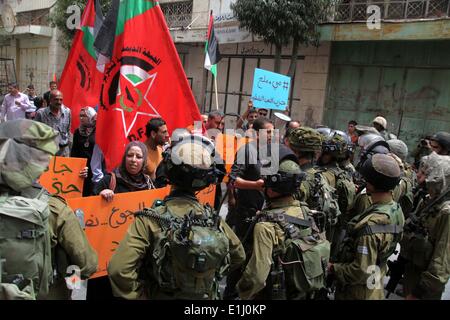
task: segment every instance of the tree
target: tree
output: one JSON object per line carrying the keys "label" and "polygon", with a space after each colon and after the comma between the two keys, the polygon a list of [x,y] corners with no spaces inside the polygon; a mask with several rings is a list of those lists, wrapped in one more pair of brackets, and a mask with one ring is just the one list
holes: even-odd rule
{"label": "tree", "polygon": [[[70,20],[71,21],[76,13],[67,8],[71,6],[78,6],[80,9],[80,18],[83,11],[87,4],[88,0],[57,0],[55,5],[50,14],[50,20],[52,27],[56,27],[62,32],[58,40],[62,47],[66,49],[70,49],[72,42],[76,29],[67,27],[67,21]],[[100,5],[101,3],[103,13],[106,13],[110,7],[112,0],[100,0]]]}
{"label": "tree", "polygon": [[294,75],[298,53],[299,45],[313,45],[317,47],[319,44],[320,33],[318,29],[318,25],[326,20],[335,1],[334,0],[237,0],[231,7],[241,26],[247,28],[250,32],[263,38],[266,43],[271,44],[275,46],[275,62],[274,71],[280,74],[282,48],[287,45],[292,41],[293,47],[290,66],[287,75],[291,77]]}

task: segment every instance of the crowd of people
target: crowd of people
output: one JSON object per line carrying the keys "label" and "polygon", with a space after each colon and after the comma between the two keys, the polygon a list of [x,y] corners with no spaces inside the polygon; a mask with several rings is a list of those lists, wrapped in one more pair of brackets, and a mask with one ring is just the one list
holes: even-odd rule
{"label": "crowd of people", "polygon": [[[387,130],[387,120],[378,115],[368,127],[349,120],[347,132],[321,126],[309,128],[296,121],[286,122],[284,135],[275,141],[273,123],[268,117],[268,110],[253,108],[251,102],[236,126],[248,135],[247,143],[238,149],[230,172],[226,173],[224,163],[219,163],[213,137],[203,136],[181,129],[170,139],[166,122],[160,118],[153,118],[146,124],[146,142],[133,141],[127,145],[121,164],[111,172],[107,172],[101,150],[95,142],[96,109],[87,106],[79,111],[80,125],[71,136],[71,111],[63,105],[63,94],[54,87],[44,97],[43,107],[33,110],[30,101],[38,97],[22,95],[14,84],[2,103],[2,119],[7,118],[0,126],[1,169],[0,190],[10,206],[17,205],[19,197],[29,202],[30,208],[36,208],[35,199],[49,206],[48,225],[41,233],[48,229],[51,252],[50,274],[43,278],[42,261],[30,260],[31,272],[10,253],[1,253],[2,265],[0,299],[16,298],[63,299],[70,297],[70,290],[64,287],[65,267],[72,263],[80,266],[82,278],[88,278],[96,269],[97,258],[75,216],[63,199],[49,194],[35,182],[45,169],[50,155],[88,158],[88,166],[78,174],[85,179],[83,196],[99,195],[106,201],[112,201],[115,194],[172,186],[168,197],[135,214],[135,218],[108,265],[108,277],[88,281],[88,299],[329,299],[381,299],[385,297],[383,279],[402,263],[399,281],[388,287],[408,299],[440,299],[450,275],[450,133],[441,131],[420,141],[417,150],[409,153],[406,144]],[[223,132],[226,118],[219,110],[202,116],[205,128]],[[260,154],[261,144],[275,145],[279,150],[276,170],[267,173],[267,160]],[[213,206],[200,204],[195,194],[212,184],[218,188]],[[398,249],[400,245],[400,259],[388,266],[388,260]],[[226,198],[228,206],[226,220],[218,215]],[[0,233],[0,249],[20,245],[16,242],[3,242]],[[226,276],[226,290],[220,293],[219,284]],[[8,206],[0,201],[1,214],[6,216]],[[25,170],[30,156],[37,164]],[[55,261],[55,251],[64,258]],[[220,183],[226,174],[228,183]]]}

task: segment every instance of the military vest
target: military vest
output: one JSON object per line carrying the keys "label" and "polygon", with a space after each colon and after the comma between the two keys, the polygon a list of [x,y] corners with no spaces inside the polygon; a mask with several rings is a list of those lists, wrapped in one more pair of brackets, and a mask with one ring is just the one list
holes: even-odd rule
{"label": "military vest", "polygon": [[446,200],[446,201],[436,204],[426,212],[421,213],[418,217],[412,215],[407,221],[405,227],[405,233],[401,243],[401,250],[400,255],[414,265],[418,270],[426,270],[431,260],[434,249],[436,239],[433,239],[430,229],[436,225],[436,221],[443,215],[446,207],[450,212],[450,200]]}
{"label": "military vest", "polygon": [[143,216],[152,220],[161,227],[161,232],[154,235],[154,243],[152,252],[146,259],[146,267],[149,280],[154,284],[156,283],[158,291],[165,293],[176,299],[187,299],[208,300],[215,299],[219,296],[218,283],[230,267],[229,240],[220,225],[220,215],[209,206],[198,206],[200,212],[189,212],[181,218],[170,211],[170,199],[164,202],[160,201],[149,208],[137,213],[136,216]]}
{"label": "military vest", "polygon": [[299,296],[310,296],[315,292],[325,287],[325,271],[328,263],[330,252],[330,243],[325,239],[325,235],[319,232],[312,218],[309,214],[306,206],[302,206],[303,210],[295,208],[304,212],[305,219],[286,214],[286,210],[293,207],[279,208],[270,210],[266,210],[257,216],[259,222],[270,222],[278,224],[284,232],[284,240],[281,245],[274,247],[272,254],[272,265],[270,274],[266,282],[265,294],[265,298],[272,299],[291,299]]}
{"label": "military vest", "polygon": [[[349,221],[346,235],[342,243],[337,245],[339,249],[338,262],[344,263],[348,263],[354,260],[355,256],[357,240],[360,237],[367,235],[380,234],[380,233],[393,234],[394,238],[387,251],[381,255],[377,255],[377,265],[379,265],[386,262],[388,257],[393,254],[396,248],[396,244],[401,240],[403,232],[404,220],[403,214],[400,205],[394,202],[393,204],[378,204],[380,203],[373,204],[362,213],[356,216]],[[389,218],[390,224],[383,225],[379,224],[375,224],[371,225],[367,224],[357,229],[354,229],[358,223],[372,214],[386,214]]]}

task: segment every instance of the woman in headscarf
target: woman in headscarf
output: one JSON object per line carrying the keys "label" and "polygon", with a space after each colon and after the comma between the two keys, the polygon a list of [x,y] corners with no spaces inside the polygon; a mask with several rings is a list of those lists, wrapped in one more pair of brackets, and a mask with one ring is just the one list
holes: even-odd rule
{"label": "woman in headscarf", "polygon": [[113,170],[112,174],[106,174],[103,179],[98,182],[94,189],[94,193],[101,195],[106,201],[112,201],[115,193],[121,193],[153,189],[154,187],[153,183],[148,175],[144,174],[144,170],[146,166],[147,158],[147,148],[144,143],[137,141],[133,141],[128,144],[120,166]]}
{"label": "woman in headscarf", "polygon": [[[94,186],[94,194],[102,196],[106,201],[112,201],[116,193],[122,193],[152,189],[154,186],[149,176],[143,173],[147,159],[147,148],[143,142],[133,141],[127,145],[121,164],[109,174],[105,174],[103,178]],[[114,299],[110,282],[108,277],[100,277],[88,280],[88,286],[86,300],[110,300]]]}
{"label": "woman in headscarf", "polygon": [[94,108],[87,106],[80,110],[80,126],[75,130],[73,138],[73,143],[70,156],[80,158],[87,158],[87,166],[80,171],[80,177],[84,178],[83,196],[87,196],[91,195],[93,190],[92,177],[92,170],[88,167],[90,163],[92,156],[95,143],[95,139],[96,119],[97,113]]}

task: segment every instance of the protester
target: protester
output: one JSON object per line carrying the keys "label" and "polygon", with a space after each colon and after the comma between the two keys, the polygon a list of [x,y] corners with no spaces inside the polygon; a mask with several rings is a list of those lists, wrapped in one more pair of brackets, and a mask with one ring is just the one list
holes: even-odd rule
{"label": "protester", "polygon": [[50,104],[48,107],[40,109],[36,112],[35,120],[46,124],[59,132],[59,150],[56,155],[59,156],[68,157],[70,154],[70,140],[71,136],[70,132],[71,124],[71,110],[63,105],[63,95],[59,90],[55,90],[50,92]]}
{"label": "protester", "polygon": [[248,103],[247,108],[244,114],[238,120],[236,125],[236,129],[241,129],[244,131],[246,131],[252,127],[253,123],[258,117],[258,110],[253,107],[253,102],[250,100]]}
{"label": "protester", "polygon": [[43,96],[44,102],[44,106],[46,107],[50,105],[50,97],[51,91],[56,90],[58,89],[57,82],[53,81],[51,81],[50,80],[49,85],[50,90],[44,93]]}
{"label": "protester", "polygon": [[356,128],[357,123],[355,120],[351,120],[348,122],[348,126],[347,133],[351,139],[351,141],[353,145],[357,145],[358,139],[358,137],[355,126]]}
{"label": "protester", "polygon": [[151,178],[146,174],[144,172],[147,162],[147,149],[144,143],[137,141],[133,141],[128,144],[120,166],[113,170],[110,174],[106,174],[98,183],[94,188],[94,193],[103,197],[107,201],[112,201],[114,197],[115,193],[121,193],[145,190],[153,189],[154,187]]}
{"label": "protester", "polygon": [[9,83],[8,88],[9,94],[6,95],[4,99],[0,108],[0,122],[11,120],[24,119],[26,118],[26,112],[30,111],[31,107],[32,107],[27,95],[19,92],[19,86],[15,83]]}
{"label": "protester", "polygon": [[88,106],[80,109],[80,126],[75,130],[73,138],[73,143],[70,156],[78,158],[87,158],[87,166],[80,171],[80,177],[85,178],[83,189],[83,196],[89,196],[93,191],[92,177],[93,177],[92,171],[90,168],[90,164],[92,157],[95,144],[96,120],[97,113],[94,108]]}
{"label": "protester", "polygon": [[152,180],[155,180],[156,176],[156,169],[162,160],[163,145],[169,144],[170,138],[167,127],[166,122],[161,118],[153,118],[147,123],[146,127],[146,131],[147,139],[145,142],[148,152],[147,158],[147,162],[145,168],[145,173],[149,175]]}

